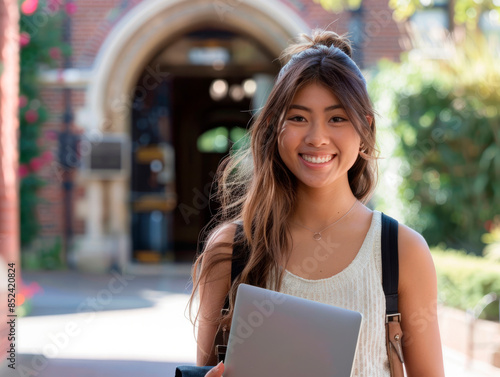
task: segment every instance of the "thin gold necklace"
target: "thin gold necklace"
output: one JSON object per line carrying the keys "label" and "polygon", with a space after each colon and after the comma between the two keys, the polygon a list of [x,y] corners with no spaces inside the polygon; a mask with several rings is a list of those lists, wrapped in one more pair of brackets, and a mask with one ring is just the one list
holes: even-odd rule
{"label": "thin gold necklace", "polygon": [[294,223],[312,232],[313,234],[313,239],[317,241],[321,241],[322,237],[321,233],[336,224],[351,212],[354,207],[358,202],[357,198],[356,200],[349,210],[342,216],[334,222],[326,227],[319,231],[315,231],[305,226],[298,223]]}

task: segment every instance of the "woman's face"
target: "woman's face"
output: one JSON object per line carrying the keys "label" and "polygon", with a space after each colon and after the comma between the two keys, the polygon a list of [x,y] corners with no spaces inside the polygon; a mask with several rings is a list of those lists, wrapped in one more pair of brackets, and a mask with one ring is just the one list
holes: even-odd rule
{"label": "woman's face", "polygon": [[347,182],[347,172],[353,165],[358,157],[361,139],[347,115],[339,100],[331,91],[321,84],[311,83],[297,91],[285,116],[285,120],[278,139],[278,150],[283,161],[298,180],[299,184],[313,188],[330,187],[344,178]]}

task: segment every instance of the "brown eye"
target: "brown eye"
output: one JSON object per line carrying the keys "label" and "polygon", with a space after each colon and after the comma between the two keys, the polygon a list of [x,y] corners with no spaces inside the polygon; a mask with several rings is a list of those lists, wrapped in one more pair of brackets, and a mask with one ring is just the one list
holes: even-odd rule
{"label": "brown eye", "polygon": [[305,118],[301,116],[295,116],[291,118],[289,118],[290,121],[294,121],[299,122],[305,121]]}

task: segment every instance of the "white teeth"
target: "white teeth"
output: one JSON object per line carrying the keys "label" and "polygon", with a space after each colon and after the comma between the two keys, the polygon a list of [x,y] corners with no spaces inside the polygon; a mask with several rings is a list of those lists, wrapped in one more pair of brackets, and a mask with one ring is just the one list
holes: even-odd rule
{"label": "white teeth", "polygon": [[330,155],[322,157],[318,157],[306,155],[303,154],[302,157],[305,160],[312,163],[325,163],[329,161],[333,158],[333,155]]}

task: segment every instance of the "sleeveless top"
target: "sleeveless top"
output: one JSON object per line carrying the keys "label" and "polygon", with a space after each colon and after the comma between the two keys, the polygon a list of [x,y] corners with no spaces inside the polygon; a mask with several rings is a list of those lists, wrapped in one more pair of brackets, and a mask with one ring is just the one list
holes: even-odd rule
{"label": "sleeveless top", "polygon": [[385,297],[382,285],[381,238],[381,212],[373,211],[371,224],[363,243],[354,260],[343,270],[332,277],[316,280],[305,279],[285,270],[280,292],[360,312],[363,318],[358,347],[354,363],[353,377],[390,377],[389,363],[386,348],[385,319]]}

